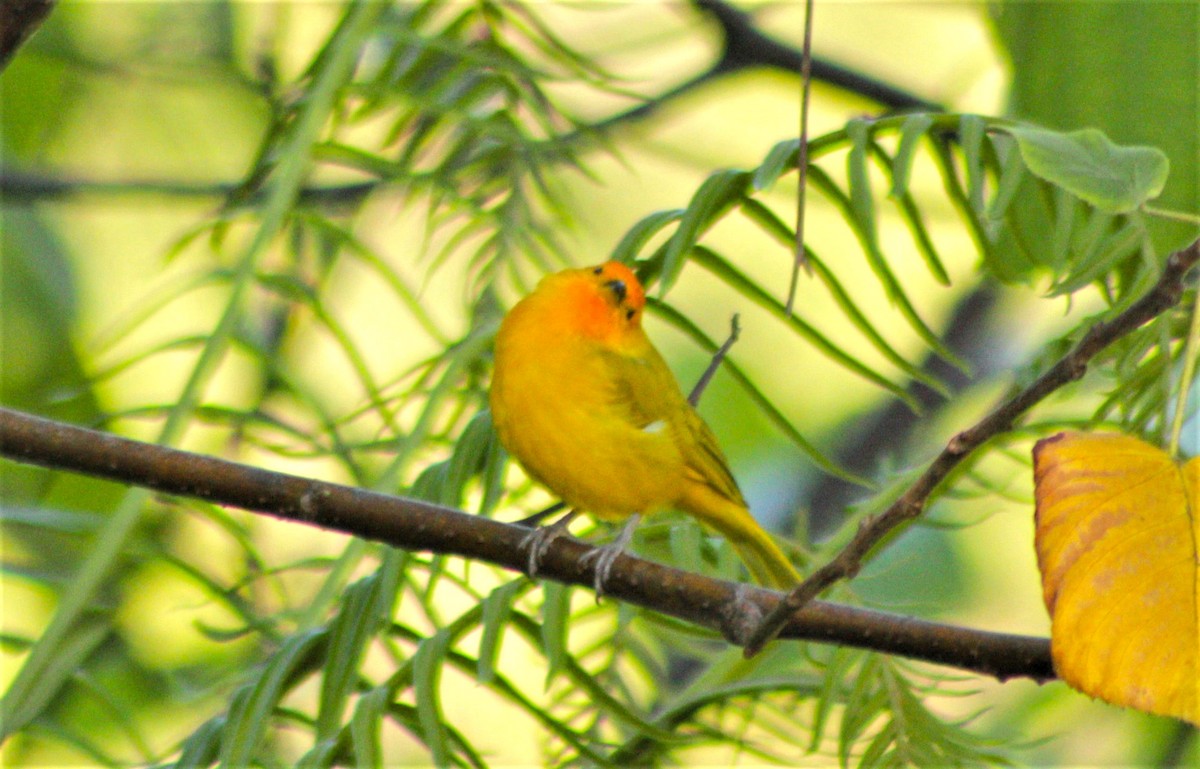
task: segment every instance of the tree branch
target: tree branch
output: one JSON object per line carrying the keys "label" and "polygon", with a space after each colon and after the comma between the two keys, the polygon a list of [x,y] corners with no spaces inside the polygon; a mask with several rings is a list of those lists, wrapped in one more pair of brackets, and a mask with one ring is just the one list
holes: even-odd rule
{"label": "tree branch", "polygon": [[[522,545],[529,529],[429,503],[290,475],[124,438],[7,409],[0,409],[0,455],[22,462],[89,475],[266,514],[279,518],[378,541],[408,550],[425,550],[483,560],[521,572],[528,561]],[[998,678],[1027,677],[1042,681],[1054,678],[1047,639],[954,627],[896,615],[815,601],[798,614],[791,613],[781,636],[854,646],[965,669]],[[622,555],[605,581],[606,595],[718,631],[732,643],[743,643],[749,633],[780,601],[777,592],[719,580]],[[595,560],[580,561],[592,547],[572,537],[555,539],[540,564],[539,574],[564,583],[591,587]]]}
{"label": "tree branch", "polygon": [[862,520],[854,537],[833,559],[810,575],[779,602],[753,631],[745,646],[747,657],[756,653],[788,624],[788,617],[801,610],[833,583],[857,575],[867,553],[889,533],[902,524],[918,517],[923,511],[931,494],[963,460],[986,442],[1012,427],[1016,419],[1055,390],[1083,376],[1091,359],[1100,351],[1177,303],[1182,293],[1185,274],[1200,260],[1200,239],[1188,247],[1171,255],[1158,282],[1140,299],[1112,320],[1095,324],[1072,350],[1028,387],[1000,405],[974,426],[954,436],[921,476],[883,513]]}
{"label": "tree branch", "polygon": [[[723,39],[722,56],[710,72],[714,74],[724,74],[754,67],[770,67],[797,74],[803,71],[803,55],[800,49],[780,42],[762,32],[756,25],[752,16],[722,0],[693,0],[693,5],[708,14],[720,25]],[[814,56],[811,60],[812,78],[873,101],[892,111],[911,110],[942,111],[942,106],[887,83],[854,71],[823,58]]]}
{"label": "tree branch", "polygon": [[[799,75],[803,73],[803,55],[800,49],[780,42],[762,32],[756,25],[751,15],[721,0],[692,0],[692,5],[717,23],[721,36],[721,51],[718,59],[704,71],[626,111],[618,113],[561,139],[566,143],[578,137],[609,130],[618,125],[647,117],[669,102],[719,77],[758,67],[777,69]],[[943,111],[943,106],[820,57],[812,56],[811,61],[811,78],[876,102],[891,112],[907,110]]]}
{"label": "tree branch", "polygon": [[[919,369],[946,389],[943,393],[918,380],[911,380],[906,390],[921,407],[916,410],[902,400],[892,399],[844,417],[838,429],[838,443],[831,452],[837,465],[857,476],[868,477],[890,455],[894,455],[906,445],[922,420],[938,408],[960,396],[974,378],[985,378],[1003,364],[987,351],[994,342],[986,333],[989,317],[995,310],[999,293],[995,281],[985,279],[958,300],[946,324],[942,343],[959,360],[963,360],[970,375],[935,352],[928,352]],[[823,474],[809,491],[804,501],[808,511],[808,530],[810,538],[818,541],[830,535],[845,523],[847,509],[867,495],[864,487],[832,474]],[[801,507],[799,499],[792,507]]]}
{"label": "tree branch", "polygon": [[[244,189],[241,183],[199,183],[177,182],[146,179],[131,179],[110,181],[65,177],[49,177],[0,167],[0,195],[9,205],[59,200],[67,200],[86,195],[122,196],[133,195],[149,195],[158,197],[226,199]],[[370,181],[338,185],[302,187],[298,193],[298,203],[331,208],[348,208],[360,204],[365,197],[386,185],[388,181]],[[243,205],[259,204],[264,196],[261,191],[256,191],[238,202]]]}
{"label": "tree branch", "polygon": [[[722,47],[719,58],[703,72],[633,107],[563,136],[546,139],[547,144],[570,144],[610,130],[617,126],[647,117],[669,102],[720,76],[758,67],[779,69],[799,75],[802,69],[802,55],[799,49],[777,41],[758,29],[752,16],[721,0],[693,0],[694,7],[711,17],[719,26]],[[182,183],[146,180],[102,181],[73,178],[48,178],[11,169],[0,169],[0,194],[9,202],[27,202],[64,199],[81,194],[113,195],[144,194],[191,198],[225,198],[243,189],[238,183]],[[819,57],[812,57],[812,78],[878,103],[889,111],[908,110],[942,111],[942,106],[886,83]],[[389,180],[302,188],[300,202],[327,207],[347,207],[358,203],[369,194],[389,184]],[[10,2],[47,3],[47,9],[53,0],[0,0],[0,13]]]}
{"label": "tree branch", "polygon": [[53,8],[56,0],[3,0],[0,4],[0,71],[4,70],[14,54],[49,14]]}

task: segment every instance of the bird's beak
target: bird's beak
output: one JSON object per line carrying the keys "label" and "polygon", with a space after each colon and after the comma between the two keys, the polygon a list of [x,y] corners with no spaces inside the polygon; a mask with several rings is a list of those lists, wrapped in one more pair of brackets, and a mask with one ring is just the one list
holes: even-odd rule
{"label": "bird's beak", "polygon": [[619,279],[615,279],[605,283],[604,286],[611,289],[617,298],[619,303],[625,300],[627,293],[627,288],[625,282]]}

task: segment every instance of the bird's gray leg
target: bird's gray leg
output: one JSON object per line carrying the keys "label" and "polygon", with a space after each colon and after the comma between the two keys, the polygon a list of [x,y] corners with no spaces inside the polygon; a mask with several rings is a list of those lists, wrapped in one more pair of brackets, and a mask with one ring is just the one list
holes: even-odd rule
{"label": "bird's gray leg", "polygon": [[552,542],[559,537],[567,533],[569,525],[579,513],[579,509],[573,509],[552,524],[547,526],[535,528],[521,540],[521,546],[528,549],[527,575],[531,578],[536,576],[541,561]]}
{"label": "bird's gray leg", "polygon": [[580,563],[585,564],[591,561],[595,561],[594,579],[593,583],[597,602],[604,596],[604,585],[610,574],[616,558],[625,553],[633,537],[634,532],[641,519],[641,514],[634,514],[626,522],[615,540],[610,544],[596,547],[581,557]]}

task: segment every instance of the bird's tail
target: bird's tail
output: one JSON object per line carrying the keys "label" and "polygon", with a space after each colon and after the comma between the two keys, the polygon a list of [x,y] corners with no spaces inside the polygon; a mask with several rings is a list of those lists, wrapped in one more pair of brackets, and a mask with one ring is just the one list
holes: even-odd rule
{"label": "bird's tail", "polygon": [[759,528],[754,538],[740,540],[730,533],[722,532],[747,566],[756,582],[766,587],[783,590],[789,590],[801,581],[801,576],[789,560],[765,531]]}
{"label": "bird's tail", "polygon": [[747,508],[711,491],[701,495],[689,495],[683,509],[724,536],[746,565],[756,582],[766,587],[784,590],[792,588],[802,580],[801,576],[770,535],[754,519]]}

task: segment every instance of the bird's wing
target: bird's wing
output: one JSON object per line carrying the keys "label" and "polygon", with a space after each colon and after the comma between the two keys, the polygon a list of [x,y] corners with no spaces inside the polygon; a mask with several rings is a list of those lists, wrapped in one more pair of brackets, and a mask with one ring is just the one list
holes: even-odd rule
{"label": "bird's wing", "polygon": [[689,472],[696,482],[709,486],[723,496],[741,505],[746,504],[714,434],[684,396],[665,362],[653,348],[647,354],[633,357],[611,352],[606,354],[613,356],[610,367],[614,374],[614,407],[624,420],[637,429],[645,431],[662,430],[669,433],[682,453]]}
{"label": "bird's wing", "polygon": [[678,410],[677,402],[683,400],[677,383],[660,355],[652,348],[645,354],[633,356],[609,350],[603,351],[607,361],[606,369],[612,374],[611,407],[623,421],[638,430],[646,430],[659,423],[664,429],[672,420],[672,414]]}
{"label": "bird's wing", "polygon": [[696,474],[697,480],[711,487],[723,496],[744,507],[746,503],[714,434],[693,407],[685,401],[686,410],[683,419],[690,438],[684,442],[687,467]]}

